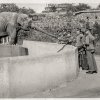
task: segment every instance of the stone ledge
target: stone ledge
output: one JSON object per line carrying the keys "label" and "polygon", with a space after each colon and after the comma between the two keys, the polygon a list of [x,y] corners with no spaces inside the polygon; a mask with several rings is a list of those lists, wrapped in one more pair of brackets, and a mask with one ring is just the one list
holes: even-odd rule
{"label": "stone ledge", "polygon": [[14,45],[0,45],[0,57],[8,57],[21,56],[28,55],[28,49],[20,46]]}

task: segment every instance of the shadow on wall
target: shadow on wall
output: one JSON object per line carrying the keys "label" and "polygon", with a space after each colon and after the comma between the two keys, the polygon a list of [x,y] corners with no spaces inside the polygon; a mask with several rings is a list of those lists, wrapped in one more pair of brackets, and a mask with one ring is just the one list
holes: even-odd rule
{"label": "shadow on wall", "polygon": [[5,45],[1,44],[0,47],[0,57],[10,57],[23,56],[28,55],[28,49],[20,46],[14,45]]}

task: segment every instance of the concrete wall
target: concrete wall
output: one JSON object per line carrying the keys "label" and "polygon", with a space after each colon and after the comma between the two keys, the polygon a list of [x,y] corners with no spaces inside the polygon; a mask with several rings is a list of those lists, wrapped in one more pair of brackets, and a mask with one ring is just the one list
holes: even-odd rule
{"label": "concrete wall", "polygon": [[53,43],[43,42],[33,41],[29,41],[25,40],[27,41],[23,41],[23,47],[28,48],[29,56],[40,57],[41,56],[48,55],[59,54],[64,52],[68,52],[72,53],[70,52],[75,51],[76,48],[74,46],[68,45],[64,47],[64,49],[59,52],[56,51],[58,51],[65,45],[63,44]]}
{"label": "concrete wall", "polygon": [[28,55],[28,49],[20,46],[14,45],[2,45],[1,43],[0,48],[0,57],[8,57],[21,56]]}
{"label": "concrete wall", "polygon": [[[24,41],[24,47],[30,46],[28,47],[29,51],[29,56],[17,57],[8,57],[0,59],[0,90],[3,90],[1,91],[0,92],[0,97],[18,97],[27,94],[34,93],[39,91],[43,91],[49,89],[54,88],[66,82],[66,83],[75,79],[76,78],[77,78],[79,70],[78,67],[78,61],[77,50],[75,47],[69,46],[65,47],[61,52],[57,53],[58,49],[59,49],[63,46],[61,45],[45,43],[39,43],[33,42],[26,41],[26,44]],[[36,53],[39,48],[39,51],[41,52]],[[35,48],[34,50],[34,46],[38,48],[37,49]],[[30,44],[29,46],[27,43],[27,42]],[[50,49],[47,50],[47,49],[49,47]],[[48,45],[48,47],[47,47],[46,46]],[[40,53],[40,57],[39,55]]]}

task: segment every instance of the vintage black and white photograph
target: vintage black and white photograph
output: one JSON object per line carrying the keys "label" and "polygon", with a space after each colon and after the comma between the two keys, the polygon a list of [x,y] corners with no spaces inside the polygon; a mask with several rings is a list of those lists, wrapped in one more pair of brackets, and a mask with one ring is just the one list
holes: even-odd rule
{"label": "vintage black and white photograph", "polygon": [[98,0],[2,0],[0,3],[0,99],[5,98],[63,98],[100,98],[100,1]]}

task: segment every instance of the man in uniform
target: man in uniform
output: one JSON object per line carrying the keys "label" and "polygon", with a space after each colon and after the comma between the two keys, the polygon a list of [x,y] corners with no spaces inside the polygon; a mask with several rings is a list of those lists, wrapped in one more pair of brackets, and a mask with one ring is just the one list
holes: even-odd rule
{"label": "man in uniform", "polygon": [[87,52],[87,59],[89,67],[89,71],[85,73],[91,74],[96,73],[97,73],[97,67],[96,62],[94,56],[95,48],[94,47],[94,43],[95,37],[91,34],[90,30],[87,29],[85,35],[86,35],[85,44],[87,49],[86,54]]}

